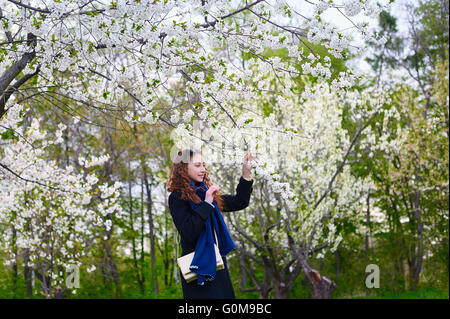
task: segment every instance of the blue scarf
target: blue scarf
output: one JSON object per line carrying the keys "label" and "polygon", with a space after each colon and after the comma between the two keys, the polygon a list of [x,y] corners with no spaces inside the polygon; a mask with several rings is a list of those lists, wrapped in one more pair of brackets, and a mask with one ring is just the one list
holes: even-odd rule
{"label": "blue scarf", "polygon": [[[215,239],[211,225],[211,218],[217,235],[218,243],[217,243],[221,256],[225,256],[230,252],[236,248],[234,243],[230,235],[221,213],[215,201],[213,201],[214,211],[208,218],[206,222],[206,229],[199,236],[197,241],[193,260],[190,266],[191,271],[197,274],[197,282],[200,286],[204,284],[205,280],[210,281],[214,280],[216,273],[216,259],[214,245]],[[203,181],[198,187],[190,181],[189,182],[202,201],[205,199],[206,191],[209,189]],[[189,201],[191,208],[194,209],[202,203],[196,204],[191,201]]]}

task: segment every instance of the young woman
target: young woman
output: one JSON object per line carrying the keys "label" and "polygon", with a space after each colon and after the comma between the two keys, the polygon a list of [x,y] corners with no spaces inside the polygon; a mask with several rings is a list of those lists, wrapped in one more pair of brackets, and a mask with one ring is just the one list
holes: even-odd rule
{"label": "young woman", "polygon": [[[220,187],[210,181],[201,151],[189,150],[179,151],[172,167],[167,187],[169,191],[169,208],[175,225],[181,237],[182,256],[196,251],[190,269],[197,274],[197,279],[188,283],[183,277],[179,269],[184,299],[203,298],[221,299],[226,298],[236,298],[230,276],[226,259],[226,255],[235,248],[234,244],[221,213],[225,212],[242,210],[248,206],[252,190],[253,181],[250,177],[251,164],[248,162],[255,158],[249,153],[245,155],[240,179],[236,189],[236,195],[223,195],[219,193]],[[224,264],[224,269],[216,270],[216,263],[214,243],[218,245]],[[217,243],[215,238],[214,231],[217,236]]]}

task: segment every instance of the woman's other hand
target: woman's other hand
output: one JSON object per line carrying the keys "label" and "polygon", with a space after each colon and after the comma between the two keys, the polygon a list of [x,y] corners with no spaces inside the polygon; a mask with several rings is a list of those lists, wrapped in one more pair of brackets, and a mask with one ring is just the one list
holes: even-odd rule
{"label": "woman's other hand", "polygon": [[214,196],[216,192],[220,190],[220,186],[216,184],[212,184],[208,189],[205,195],[205,200],[211,203],[213,202]]}

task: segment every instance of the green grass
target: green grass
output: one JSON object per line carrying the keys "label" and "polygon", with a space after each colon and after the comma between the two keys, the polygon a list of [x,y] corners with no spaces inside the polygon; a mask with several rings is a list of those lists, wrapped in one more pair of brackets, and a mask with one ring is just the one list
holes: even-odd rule
{"label": "green grass", "polygon": [[349,299],[449,299],[449,290],[441,290],[437,288],[433,287],[426,287],[419,290],[413,291],[409,291],[402,293],[398,294],[392,293],[387,293],[379,295],[373,296],[354,296]]}

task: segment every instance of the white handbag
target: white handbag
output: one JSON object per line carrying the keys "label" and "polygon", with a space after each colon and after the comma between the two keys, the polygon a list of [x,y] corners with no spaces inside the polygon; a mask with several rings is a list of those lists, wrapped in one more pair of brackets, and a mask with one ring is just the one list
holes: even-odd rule
{"label": "white handbag", "polygon": [[[187,283],[194,281],[196,278],[197,280],[197,275],[194,271],[193,273],[189,268],[191,264],[194,257],[195,251],[193,252],[188,254],[181,257],[177,258],[177,262],[182,274]],[[221,257],[219,249],[216,243],[214,243],[215,252],[217,269],[218,270],[224,269],[224,265],[222,257]],[[213,227],[213,231],[216,239],[216,242],[218,242],[216,233]]]}

